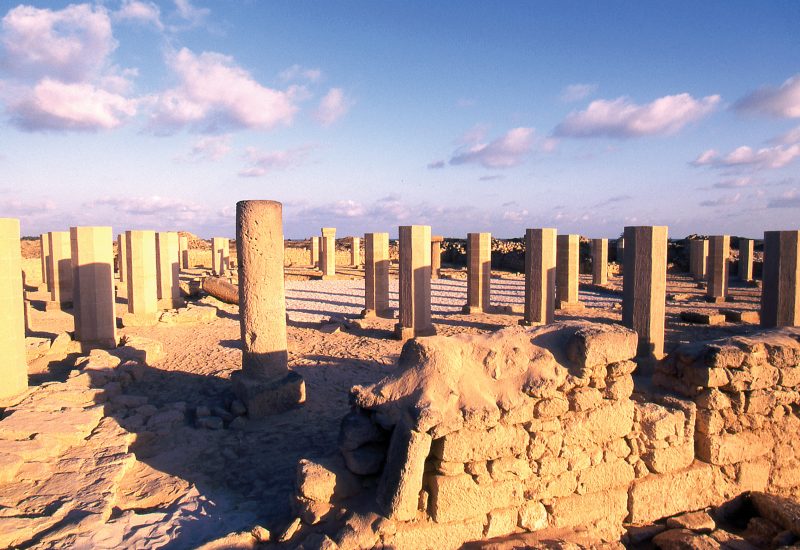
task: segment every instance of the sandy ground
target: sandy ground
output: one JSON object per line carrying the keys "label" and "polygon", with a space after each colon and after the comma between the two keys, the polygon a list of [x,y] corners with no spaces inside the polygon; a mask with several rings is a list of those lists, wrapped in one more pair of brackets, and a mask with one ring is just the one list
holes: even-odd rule
{"label": "sandy ground", "polygon": [[[183,548],[259,524],[279,533],[292,518],[289,504],[298,459],[325,455],[335,450],[339,423],[348,410],[348,393],[350,386],[375,382],[394,366],[403,344],[392,337],[393,320],[379,319],[331,333],[321,329],[328,318],[356,317],[363,307],[363,271],[342,269],[345,279],[330,281],[302,280],[309,272],[293,268],[287,281],[286,301],[289,318],[288,341],[291,368],[304,376],[308,400],[303,407],[259,421],[248,421],[242,429],[209,430],[193,427],[196,407],[228,407],[232,399],[229,376],[241,366],[238,308],[207,297],[201,300],[219,308],[215,320],[203,324],[120,329],[120,334],[146,337],[163,343],[166,357],[145,367],[141,375],[124,389],[125,394],[145,396],[159,410],[175,408],[184,412],[184,421],[167,435],[133,427],[136,462],[123,479],[112,520],[84,541],[95,547],[121,545],[128,548],[138,541],[149,547]],[[727,323],[716,327],[682,324],[677,316],[684,310],[710,312],[719,308],[702,300],[704,291],[684,274],[669,274],[667,320],[667,351],[682,341],[712,338],[756,330],[754,326]],[[517,323],[521,315],[464,315],[459,312],[467,297],[463,272],[449,272],[452,277],[433,281],[432,310],[438,334],[491,331]],[[621,295],[617,292],[580,291],[585,310],[555,315],[557,319],[584,318],[607,322],[621,321]],[[70,313],[43,310],[45,293],[31,292],[35,336],[52,337],[73,327]],[[492,302],[499,305],[522,305],[524,280],[520,275],[496,273],[492,281]],[[31,366],[32,383],[65,378],[73,358],[41,359]],[[730,291],[734,301],[723,307],[758,310],[759,289],[734,285]],[[120,287],[117,306],[119,316],[126,310],[125,289]],[[131,411],[115,412],[115,419],[125,428]],[[397,307],[397,279],[391,279],[392,307]],[[619,292],[622,279],[614,278],[609,286]],[[582,283],[590,282],[589,276],[582,276]]]}

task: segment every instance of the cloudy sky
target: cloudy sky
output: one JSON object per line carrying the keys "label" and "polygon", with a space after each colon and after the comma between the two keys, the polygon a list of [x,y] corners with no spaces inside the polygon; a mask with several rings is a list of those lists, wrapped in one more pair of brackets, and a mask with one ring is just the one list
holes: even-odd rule
{"label": "cloudy sky", "polygon": [[104,0],[93,3],[41,2],[29,5],[0,0],[0,217],[20,217],[25,235],[77,225],[112,225],[116,229],[190,230],[203,236],[233,236],[235,202],[244,199],[282,200],[286,237],[298,238],[317,233],[321,226],[336,226],[341,236],[379,230],[396,235],[398,225],[430,223],[434,233],[456,236],[487,230],[500,237],[522,236],[526,227],[557,227],[559,232],[614,237],[627,225],[666,224],[675,238],[698,233],[759,237],[764,230],[800,227],[800,4],[796,2],[543,2],[226,0]]}

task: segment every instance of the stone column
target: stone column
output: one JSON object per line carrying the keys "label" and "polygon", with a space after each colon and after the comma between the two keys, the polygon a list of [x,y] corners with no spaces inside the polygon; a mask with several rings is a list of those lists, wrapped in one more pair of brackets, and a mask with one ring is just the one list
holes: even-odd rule
{"label": "stone column", "polygon": [[726,235],[709,237],[708,270],[707,297],[707,301],[715,303],[722,303],[726,301],[728,290],[728,261],[730,252],[730,237]]}
{"label": "stone column", "polygon": [[128,326],[147,326],[157,323],[159,314],[157,292],[157,269],[155,231],[126,231],[127,296],[128,304],[128,312],[123,317],[123,325]]}
{"label": "stone column", "polygon": [[362,265],[361,258],[361,253],[360,249],[361,243],[360,244],[361,239],[358,237],[351,237],[351,263],[352,267],[359,267]]}
{"label": "stone column", "polygon": [[366,233],[365,238],[365,308],[362,314],[365,318],[377,316],[381,317],[392,318],[393,313],[389,306],[389,233]]}
{"label": "stone column", "polygon": [[18,219],[8,218],[0,218],[0,269],[0,341],[0,398],[9,398],[24,391],[28,388],[26,354],[24,307],[20,234],[20,224]]}
{"label": "stone column", "polygon": [[118,234],[117,242],[118,246],[117,255],[117,261],[119,276],[119,281],[122,283],[126,282],[127,278],[126,274],[127,270],[126,237],[125,233]]}
{"label": "stone column", "polygon": [[156,238],[157,286],[158,309],[174,309],[186,305],[180,294],[179,278],[180,270],[178,261],[179,255],[179,241],[177,232],[157,232]]}
{"label": "stone column", "polygon": [[70,232],[74,290],[73,295],[74,307],[75,339],[80,342],[84,351],[92,347],[113,348],[117,346],[115,299],[113,275],[113,236],[111,227],[71,227]]}
{"label": "stone column", "polygon": [[220,237],[216,237],[212,239],[212,271],[215,276],[227,276],[230,266],[230,248],[229,239]]}
{"label": "stone column", "polygon": [[302,377],[288,368],[284,272],[284,243],[282,225],[282,206],[279,202],[259,200],[237,202],[236,239],[238,259],[240,324],[243,348],[241,372],[235,373],[234,392],[245,404],[252,419],[284,411],[305,401],[305,387]]}
{"label": "stone column", "polygon": [[754,239],[739,238],[739,263],[738,274],[740,281],[749,282],[753,280]]}
{"label": "stone column", "polygon": [[443,236],[438,235],[431,237],[431,267],[432,265],[431,275],[432,279],[439,279],[441,268],[441,244],[443,241]]}
{"label": "stone column", "polygon": [[50,261],[48,275],[51,285],[50,300],[45,309],[59,309],[72,307],[73,297],[72,264],[71,255],[70,232],[49,232],[50,250]]}
{"label": "stone column", "polygon": [[179,265],[180,269],[190,269],[189,252],[189,246],[188,237],[179,235]]}
{"label": "stone column", "polygon": [[42,290],[46,289],[49,293],[51,291],[48,278],[49,243],[49,235],[45,233],[40,235],[40,244],[41,266],[41,276]]}
{"label": "stone column", "polygon": [[429,336],[436,333],[431,318],[431,260],[430,256],[431,246],[430,226],[414,225],[416,226],[400,226],[399,231],[399,321],[395,328],[397,337],[402,340],[422,336]]}
{"label": "stone column", "polygon": [[764,235],[764,257],[760,317],[762,326],[767,328],[800,325],[800,257],[800,231],[766,231]]}
{"label": "stone column", "polygon": [[664,339],[666,292],[667,240],[668,227],[664,226],[630,226],[625,228],[625,249],[623,285],[623,306],[622,317],[623,325],[637,332],[639,339],[639,356],[660,360],[664,354]]}
{"label": "stone column", "polygon": [[600,239],[592,239],[592,280],[594,285],[605,285],[608,281],[608,239]]}
{"label": "stone column", "polygon": [[468,233],[467,238],[467,302],[463,308],[463,312],[469,314],[484,312],[490,310],[491,262],[491,233]]}
{"label": "stone column", "polygon": [[319,267],[320,263],[320,237],[316,236],[312,236],[310,240],[310,265],[313,267]]}
{"label": "stone column", "polygon": [[322,239],[321,237],[320,267],[323,278],[334,277],[336,273],[335,264],[336,266],[335,228],[321,228]]}
{"label": "stone column", "polygon": [[621,267],[624,263],[624,259],[625,253],[624,255],[625,245],[625,237],[619,237],[616,242],[616,252],[617,264]]}
{"label": "stone column", "polygon": [[706,279],[708,258],[708,240],[704,239],[693,239],[689,241],[690,245],[690,271],[692,276],[698,281]]}
{"label": "stone column", "polygon": [[553,323],[554,318],[556,273],[556,229],[549,228],[527,229],[525,237],[525,298],[523,319],[519,321],[520,325],[527,326]]}
{"label": "stone column", "polygon": [[579,300],[579,235],[557,235],[556,296],[556,308],[564,310],[581,308],[582,305]]}

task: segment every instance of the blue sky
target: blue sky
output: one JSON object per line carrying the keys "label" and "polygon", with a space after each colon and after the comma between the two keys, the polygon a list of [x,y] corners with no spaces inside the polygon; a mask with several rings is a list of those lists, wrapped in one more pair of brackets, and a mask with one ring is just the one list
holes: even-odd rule
{"label": "blue sky", "polygon": [[697,233],[760,237],[764,230],[798,228],[800,222],[800,2],[703,2],[315,2],[293,1],[107,0],[94,3],[0,3],[0,216],[20,217],[24,235],[76,225],[112,225],[115,229],[189,230],[204,236],[233,236],[235,201],[261,198],[283,201],[285,236],[295,239],[317,233],[321,226],[336,226],[340,236],[381,230],[396,235],[398,225],[429,223],[435,233],[459,237],[470,231],[490,231],[498,237],[522,236],[526,227],[556,227],[562,233],[615,237],[625,225],[666,224],[674,238]]}

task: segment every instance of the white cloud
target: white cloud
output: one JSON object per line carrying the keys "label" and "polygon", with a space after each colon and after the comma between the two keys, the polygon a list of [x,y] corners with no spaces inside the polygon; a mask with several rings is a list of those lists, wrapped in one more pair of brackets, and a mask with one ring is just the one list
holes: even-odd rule
{"label": "white cloud", "polygon": [[186,48],[169,55],[167,62],[180,81],[177,86],[162,93],[156,97],[150,125],[157,132],[169,133],[186,126],[199,130],[212,132],[230,128],[249,128],[268,129],[280,125],[289,126],[298,109],[292,88],[286,91],[275,90],[261,85],[244,69],[235,64],[232,57],[212,52],[204,52],[198,55]]}
{"label": "white cloud", "polygon": [[433,161],[429,163],[428,162],[427,168],[431,170],[435,170],[444,168],[446,164],[444,160],[436,160],[438,161]]}
{"label": "white cloud", "polygon": [[155,3],[136,0],[124,0],[120,8],[113,15],[115,20],[120,21],[131,21],[146,24],[150,24],[162,31],[164,27],[161,21],[160,9]]}
{"label": "white cloud", "polygon": [[762,114],[783,118],[800,118],[800,73],[789,78],[778,88],[767,86],[755,91],[741,99],[734,106],[737,110]]}
{"label": "white cloud", "polygon": [[502,136],[488,143],[478,143],[458,149],[449,161],[451,165],[458,165],[472,163],[479,164],[487,168],[508,168],[521,164],[532,150],[534,143],[534,136],[535,132],[533,128],[518,127],[510,130]]}
{"label": "white cloud", "polygon": [[595,92],[597,88],[597,84],[573,84],[566,86],[560,95],[560,100],[566,103],[579,101],[587,97]]}
{"label": "white cloud", "polygon": [[164,214],[169,214],[171,220],[189,221],[201,218],[206,208],[183,198],[173,198],[154,195],[143,197],[106,197],[87,202],[84,206],[90,209],[101,207],[108,207],[113,208],[116,214],[125,214],[125,220],[137,219],[143,222],[152,222],[155,218],[160,222]]}
{"label": "white cloud", "polygon": [[716,199],[712,199],[701,201],[698,205],[705,207],[711,207],[728,206],[736,204],[740,201],[742,194],[737,192],[736,194],[732,195],[724,196]]}
{"label": "white cloud", "polygon": [[772,209],[779,208],[796,208],[800,207],[800,194],[797,189],[792,189],[783,193],[778,197],[769,200],[766,207]]}
{"label": "white cloud", "polygon": [[686,93],[658,98],[649,104],[641,105],[633,103],[629,98],[621,97],[614,100],[596,100],[591,102],[585,111],[572,112],[555,128],[554,133],[558,136],[579,138],[594,137],[631,138],[641,136],[674,134],[688,124],[701,119],[714,111],[720,101],[720,96],[712,95],[698,100]]}
{"label": "white cloud", "polygon": [[91,131],[116,128],[137,113],[137,101],[104,90],[87,83],[66,83],[46,78],[34,86],[32,90],[21,99],[10,104],[8,109],[13,123],[26,130],[68,130]]}
{"label": "white cloud", "polygon": [[315,82],[319,81],[322,75],[322,71],[318,68],[307,68],[303,67],[298,64],[295,64],[281,72],[279,75],[279,80],[286,82],[305,80],[311,82]]}
{"label": "white cloud", "polygon": [[80,82],[97,75],[106,67],[108,55],[118,46],[113,36],[110,18],[104,7],[86,4],[68,5],[64,10],[56,11],[21,5],[12,9],[4,16],[0,25],[2,32],[0,39],[5,51],[0,61],[0,68],[16,78],[36,79],[46,76],[67,82]]}
{"label": "white cloud", "polygon": [[260,151],[252,146],[246,149],[245,157],[251,166],[241,170],[238,174],[243,177],[259,177],[276,170],[284,170],[294,166],[297,166],[305,162],[312,148],[311,146],[305,146],[292,149],[272,151]]}
{"label": "white cloud", "polygon": [[199,8],[193,5],[190,0],[174,0],[177,12],[180,17],[193,25],[200,25],[210,13],[209,8]]}
{"label": "white cloud", "polygon": [[785,166],[800,156],[800,142],[792,145],[767,147],[755,150],[748,146],[742,146],[721,157],[715,150],[709,150],[701,154],[698,158],[690,163],[695,166],[706,166],[718,168],[750,167],[756,169],[769,169],[780,168]]}
{"label": "white cloud", "polygon": [[781,135],[774,138],[769,141],[770,143],[775,144],[792,145],[790,144],[800,143],[800,126],[788,131]]}
{"label": "white cloud", "polygon": [[529,215],[529,211],[526,209],[519,210],[507,210],[503,212],[502,219],[508,221],[519,223],[527,219]]}
{"label": "white cloud", "polygon": [[231,150],[231,134],[227,134],[216,136],[204,136],[195,141],[189,153],[186,155],[177,159],[190,162],[213,161],[218,161],[225,157]]}
{"label": "white cloud", "polygon": [[322,125],[327,126],[331,125],[347,113],[352,104],[351,100],[347,98],[341,88],[331,88],[328,92],[322,99],[315,114],[316,118]]}

